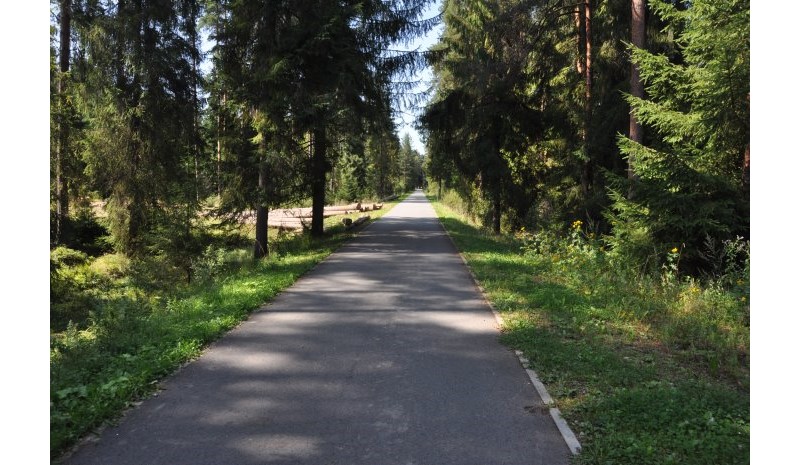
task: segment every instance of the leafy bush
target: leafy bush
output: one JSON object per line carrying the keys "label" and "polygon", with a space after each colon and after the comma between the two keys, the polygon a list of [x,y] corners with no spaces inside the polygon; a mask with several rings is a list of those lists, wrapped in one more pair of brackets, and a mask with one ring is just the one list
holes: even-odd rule
{"label": "leafy bush", "polygon": [[65,246],[58,246],[50,251],[50,255],[51,269],[56,269],[65,266],[77,266],[86,264],[89,260],[88,255],[82,251],[71,249]]}
{"label": "leafy bush", "polygon": [[101,256],[92,261],[89,268],[93,272],[99,275],[106,276],[110,278],[121,278],[129,274],[131,267],[131,259],[122,254],[116,253]]}

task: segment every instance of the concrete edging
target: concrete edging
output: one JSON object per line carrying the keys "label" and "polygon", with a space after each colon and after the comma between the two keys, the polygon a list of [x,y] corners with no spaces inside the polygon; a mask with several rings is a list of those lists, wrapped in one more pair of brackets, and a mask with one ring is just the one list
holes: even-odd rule
{"label": "concrete edging", "polygon": [[[550,415],[568,447],[573,455],[578,455],[582,449],[579,441],[576,436],[562,416],[558,407],[553,406],[554,402],[536,373],[530,366],[530,362],[524,355],[522,351],[516,350],[514,352],[521,364],[545,406],[549,407],[549,411]],[[440,225],[453,245],[472,279],[474,284],[489,307],[493,314],[499,330],[504,324],[504,320],[494,307],[488,297],[484,289],[479,283],[476,277],[463,254],[459,249],[449,232],[439,220]]]}

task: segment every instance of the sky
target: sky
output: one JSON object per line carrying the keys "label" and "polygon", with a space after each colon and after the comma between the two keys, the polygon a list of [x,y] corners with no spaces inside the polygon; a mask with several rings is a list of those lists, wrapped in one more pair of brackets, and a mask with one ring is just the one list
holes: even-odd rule
{"label": "sky", "polygon": [[[405,133],[409,134],[413,148],[419,152],[424,154],[426,152],[424,143],[421,139],[420,135],[414,127],[415,120],[419,115],[420,109],[406,107],[401,104],[394,110],[398,113],[394,120],[397,131],[398,137],[402,138]],[[443,30],[443,24],[440,23],[424,36],[417,39],[405,49],[410,50],[426,51],[437,42]],[[417,92],[424,91],[432,85],[433,74],[429,66],[415,75],[418,82],[413,92]],[[437,0],[434,4],[430,5],[424,17],[429,18],[438,14],[441,9],[442,0]]]}

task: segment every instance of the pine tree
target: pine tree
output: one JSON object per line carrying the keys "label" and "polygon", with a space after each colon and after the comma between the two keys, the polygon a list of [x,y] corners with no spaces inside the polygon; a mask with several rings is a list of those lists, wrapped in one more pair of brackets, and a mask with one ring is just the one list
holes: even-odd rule
{"label": "pine tree", "polygon": [[293,35],[296,39],[286,56],[297,76],[304,76],[298,82],[296,94],[297,123],[310,132],[313,146],[309,169],[309,178],[313,203],[311,234],[317,236],[323,234],[322,214],[325,202],[325,179],[332,166],[329,148],[332,135],[338,132],[346,132],[353,121],[389,112],[385,95],[389,92],[390,78],[420,61],[412,54],[396,53],[387,57],[385,52],[393,42],[405,40],[431,27],[432,23],[420,20],[420,16],[429,0],[420,0],[397,3],[374,0],[353,1],[334,4],[324,1],[310,1],[304,5]]}
{"label": "pine tree", "polygon": [[[91,2],[87,4],[83,14],[82,44],[86,58],[84,110],[89,126],[85,143],[84,159],[95,186],[108,201],[110,228],[119,250],[131,255],[142,253],[146,247],[177,251],[186,245],[186,233],[196,210],[193,161],[198,150],[197,101],[196,95],[198,51],[195,30],[198,12],[197,2],[190,0],[175,2],[149,2],[142,0],[119,1],[115,6]],[[162,241],[164,227],[174,240]]]}
{"label": "pine tree", "polygon": [[517,1],[489,2],[478,0],[446,2],[444,13],[445,28],[434,66],[439,82],[436,95],[424,114],[422,120],[428,134],[429,147],[433,157],[445,157],[451,160],[459,172],[479,188],[483,196],[490,204],[490,224],[493,231],[499,232],[502,212],[515,192],[511,172],[512,163],[526,147],[528,138],[540,123],[540,117],[525,89],[531,79],[527,72],[531,35],[524,33],[530,24],[530,18],[526,3]]}
{"label": "pine tree", "polygon": [[[736,235],[747,236],[749,229],[747,207],[749,193],[743,187],[744,160],[749,151],[749,2],[745,0],[694,1],[687,9],[678,9],[670,3],[661,1],[651,3],[652,10],[678,33],[676,41],[681,53],[679,62],[672,62],[668,56],[636,48],[631,49],[632,59],[640,71],[647,93],[646,99],[630,95],[628,100],[637,119],[659,136],[648,146],[622,136],[619,140],[620,151],[635,161],[633,171],[638,180],[634,198],[628,201],[617,191],[612,217],[615,224],[615,238],[623,246],[638,247],[640,256],[648,246],[657,250],[685,243],[684,264],[688,267],[703,266],[697,260],[707,237],[717,240],[729,239]],[[626,244],[626,231],[646,231],[639,246]]]}
{"label": "pine tree", "polygon": [[60,242],[62,237],[64,223],[69,215],[69,202],[68,181],[66,172],[67,159],[69,158],[70,132],[69,115],[70,111],[67,97],[68,89],[70,63],[72,0],[60,0],[59,5],[59,45],[57,85],[56,92],[58,96],[57,105],[57,115],[55,169],[56,223],[56,242]]}
{"label": "pine tree", "polygon": [[[645,49],[645,29],[646,0],[631,0],[631,42],[632,46],[640,49]],[[644,99],[644,86],[640,75],[639,68],[635,62],[631,62],[630,94],[635,98]],[[631,140],[639,144],[643,143],[643,131],[640,122],[636,120],[635,112],[631,111],[630,122],[628,134]],[[636,173],[632,166],[635,162],[633,158],[629,158],[628,177],[635,181]]]}
{"label": "pine tree", "polygon": [[[284,197],[263,198],[264,193],[281,191],[287,180],[274,177],[272,163],[282,159],[296,159],[298,154],[307,153],[304,183],[310,190],[313,203],[311,233],[317,236],[323,233],[322,214],[326,196],[326,178],[339,151],[336,141],[361,133],[367,118],[380,119],[389,114],[388,96],[391,76],[415,60],[404,55],[387,56],[383,53],[391,43],[431,26],[425,22],[416,22],[428,0],[409,1],[400,4],[377,1],[353,1],[333,3],[319,0],[307,0],[299,2],[211,2],[208,10],[214,12],[217,42],[215,88],[223,90],[225,97],[212,97],[220,121],[231,127],[230,115],[224,114],[222,100],[247,107],[246,112],[258,112],[262,125],[255,129],[259,136],[270,140],[255,152],[275,154],[267,166],[260,164],[257,171],[261,173],[267,167],[268,186],[262,185],[259,203],[264,213],[266,205],[277,205]],[[257,221],[258,225],[265,225],[267,220]]]}

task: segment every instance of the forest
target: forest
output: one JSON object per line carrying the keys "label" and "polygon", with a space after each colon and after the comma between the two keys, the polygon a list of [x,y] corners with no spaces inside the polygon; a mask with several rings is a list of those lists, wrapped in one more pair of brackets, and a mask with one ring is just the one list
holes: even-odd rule
{"label": "forest", "polygon": [[495,232],[510,231],[568,230],[573,220],[581,220],[585,231],[602,235],[614,252],[642,271],[658,270],[664,259],[663,251],[677,247],[681,253],[680,271],[694,275],[716,271],[716,250],[749,240],[749,3],[740,1],[696,2],[642,1],[590,2],[448,2],[444,12],[445,32],[431,59],[438,79],[435,94],[422,119],[430,150],[425,171],[429,179],[456,191],[472,214]]}
{"label": "forest", "polygon": [[[750,434],[746,398],[749,387],[750,160],[750,6],[748,0],[291,0],[50,0],[50,297],[51,455],[61,453],[86,433],[152,389],[152,382],[192,357],[263,301],[281,290],[349,237],[343,225],[324,216],[326,204],[391,201],[423,186],[452,234],[455,219],[546,268],[553,282],[601,287],[618,323],[653,328],[658,344],[676,348],[702,375],[736,394],[735,434]],[[311,208],[310,223],[298,235],[268,227],[270,211],[293,207]],[[416,109],[426,153],[415,151],[408,135],[398,136],[395,121],[400,105]],[[443,33],[429,50],[409,50],[409,45],[441,24]],[[739,464],[740,452],[726,435],[720,456]],[[419,71],[433,69],[431,87],[416,92]],[[588,441],[603,435],[601,426],[585,423]],[[597,454],[580,459],[593,464],[621,456]],[[635,300],[609,303],[623,293]]]}

